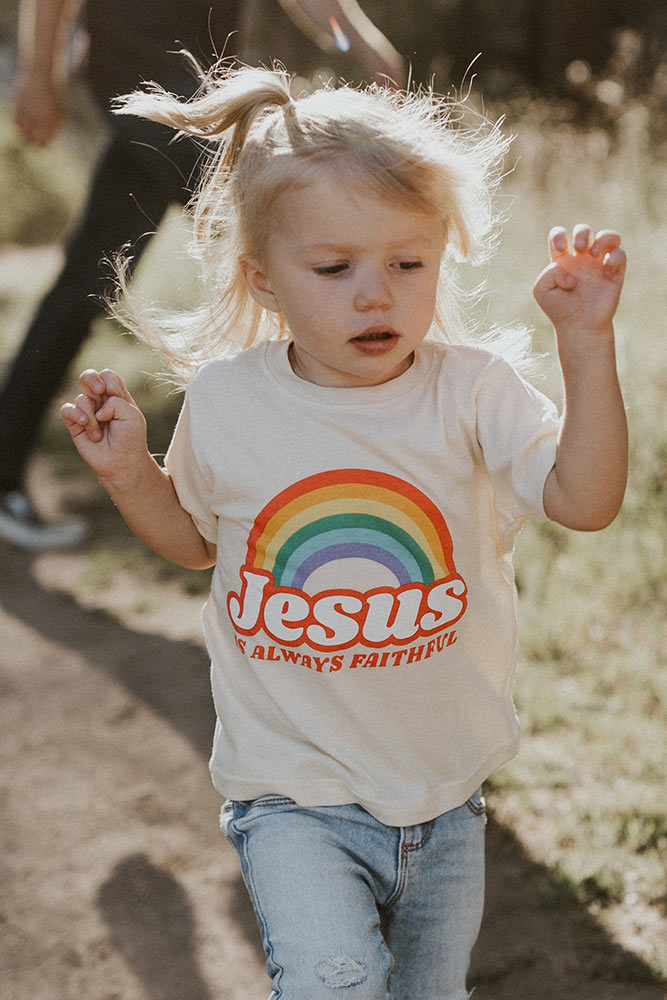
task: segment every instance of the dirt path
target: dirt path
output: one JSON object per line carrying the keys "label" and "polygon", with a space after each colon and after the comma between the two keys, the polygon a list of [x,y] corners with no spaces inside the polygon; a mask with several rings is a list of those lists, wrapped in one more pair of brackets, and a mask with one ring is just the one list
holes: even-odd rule
{"label": "dirt path", "polygon": [[[217,828],[218,797],[210,785],[206,764],[213,725],[206,662],[191,601],[165,587],[165,599],[140,628],[106,611],[86,608],[68,591],[67,576],[86,555],[32,557],[0,544],[0,740],[3,758],[0,882],[2,886],[0,953],[3,998],[19,1000],[262,1000],[268,992],[255,926],[233,855]],[[487,913],[474,964],[475,1000],[664,1000],[659,984],[614,981],[614,973],[628,961],[578,905],[555,891],[551,874],[529,861],[515,835],[489,824]]]}

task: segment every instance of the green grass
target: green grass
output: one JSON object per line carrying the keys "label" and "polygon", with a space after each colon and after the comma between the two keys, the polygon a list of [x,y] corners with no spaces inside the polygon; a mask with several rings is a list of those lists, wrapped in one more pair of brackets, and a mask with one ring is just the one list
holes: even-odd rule
{"label": "green grass", "polygon": [[[629,257],[628,277],[617,321],[619,364],[630,423],[632,464],[624,507],[612,527],[593,535],[573,533],[551,524],[526,526],[517,541],[515,561],[520,598],[521,646],[516,695],[524,736],[521,754],[492,778],[489,800],[497,818],[517,831],[535,858],[545,863],[621,942],[665,974],[667,957],[658,945],[664,932],[666,828],[664,806],[665,671],[667,582],[665,552],[665,504],[667,479],[667,349],[663,332],[667,305],[664,271],[667,235],[662,209],[667,193],[665,162],[650,153],[646,109],[632,106],[614,133],[549,123],[549,112],[539,108],[515,120],[517,164],[504,189],[516,201],[491,280],[504,319],[516,318],[536,328],[537,349],[551,349],[551,335],[530,298],[531,260],[545,260],[545,235],[551,225],[588,222],[595,228],[619,228]],[[547,363],[545,385],[555,399],[561,393],[555,365]]]}
{"label": "green grass", "polygon": [[[552,351],[552,336],[531,297],[530,285],[546,258],[546,233],[553,223],[620,228],[630,261],[626,286],[617,321],[619,363],[630,420],[632,457],[626,503],[614,524],[595,536],[568,532],[553,525],[526,525],[518,541],[515,560],[520,598],[521,646],[516,695],[525,735],[520,755],[492,778],[488,796],[495,818],[515,831],[534,859],[552,871],[552,904],[573,899],[586,906],[613,938],[657,971],[667,972],[667,960],[659,948],[666,896],[663,862],[667,840],[664,815],[665,651],[665,499],[667,480],[667,365],[665,261],[667,257],[667,171],[649,131],[648,109],[633,103],[621,112],[613,129],[578,129],[546,105],[518,104],[509,109],[509,125],[516,134],[516,166],[502,188],[509,216],[500,251],[489,271],[488,317],[494,323],[521,322],[535,328],[536,349]],[[98,540],[87,562],[87,584],[102,589],[116,573],[131,568],[148,583],[179,579],[185,591],[205,590],[209,577],[171,568],[133,541],[93,480],[74,502],[98,520]],[[101,323],[76,364],[118,367],[149,417],[152,451],[164,453],[181,400],[145,374],[160,366],[156,358],[108,323]],[[183,304],[193,294],[191,276],[181,257],[182,231],[173,219],[138,275],[152,296]],[[44,439],[62,475],[73,475],[78,465],[71,446],[54,419]],[[558,400],[561,389],[553,357],[545,363],[544,388]],[[630,979],[638,967],[629,960],[608,974]],[[13,152],[7,157],[0,142],[0,173],[13,170]]]}

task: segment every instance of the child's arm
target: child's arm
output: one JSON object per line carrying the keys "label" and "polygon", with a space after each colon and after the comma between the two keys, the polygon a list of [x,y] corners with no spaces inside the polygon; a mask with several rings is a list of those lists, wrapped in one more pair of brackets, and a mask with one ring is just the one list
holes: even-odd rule
{"label": "child's arm", "polygon": [[624,278],[626,258],[617,233],[605,230],[593,237],[588,226],[579,226],[574,229],[572,245],[565,230],[556,227],[549,235],[551,263],[539,276],[534,288],[535,299],[554,325],[565,390],[564,419],[554,466],[546,480],[543,498],[547,517],[568,527],[581,530],[597,530],[610,524],[621,506],[627,478],[628,444],[625,411],[617,376],[612,321],[618,302]]}
{"label": "child's arm", "polygon": [[189,514],[181,507],[170,477],[152,458],[147,448],[145,419],[133,400],[121,378],[109,369],[99,372],[88,370],[81,377],[82,392],[75,401],[62,405],[61,414],[80,455],[96,473],[130,528],[146,545],[165,558],[187,568],[204,569],[216,562],[215,546],[201,536]]}

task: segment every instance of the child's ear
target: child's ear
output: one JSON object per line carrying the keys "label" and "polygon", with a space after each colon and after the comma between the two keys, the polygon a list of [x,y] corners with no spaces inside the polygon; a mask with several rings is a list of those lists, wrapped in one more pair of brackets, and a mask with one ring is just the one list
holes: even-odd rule
{"label": "child's ear", "polygon": [[241,258],[240,265],[247,287],[252,297],[265,308],[271,311],[281,312],[275,295],[271,288],[266,273],[258,263],[248,258]]}

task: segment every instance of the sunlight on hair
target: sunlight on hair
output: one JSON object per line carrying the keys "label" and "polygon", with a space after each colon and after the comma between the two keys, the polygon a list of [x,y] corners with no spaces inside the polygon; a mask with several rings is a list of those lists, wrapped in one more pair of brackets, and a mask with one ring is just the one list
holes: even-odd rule
{"label": "sunlight on hair", "polygon": [[[190,206],[194,224],[193,255],[201,264],[203,306],[188,313],[168,313],[137,303],[119,268],[119,285],[124,302],[114,312],[130,329],[169,357],[179,379],[185,383],[206,360],[242,350],[261,340],[289,337],[282,315],[263,309],[249,294],[241,268],[242,259],[261,260],[274,223],[272,209],[281,193],[308,182],[308,178],[330,169],[352,186],[439,219],[446,238],[435,314],[429,337],[452,343],[481,343],[470,317],[482,287],[462,293],[458,267],[462,263],[478,264],[488,259],[495,249],[500,218],[494,201],[511,138],[468,103],[440,96],[425,88],[401,93],[375,84],[364,88],[326,84],[302,96],[292,97],[290,77],[284,69],[233,68],[224,60],[203,77],[199,93],[189,101],[180,100],[154,84],[116,101],[116,113],[140,115],[173,127],[179,138],[190,136],[202,143],[203,176]],[[514,364],[528,354],[525,330],[507,329],[484,335],[484,347],[509,355]]]}

